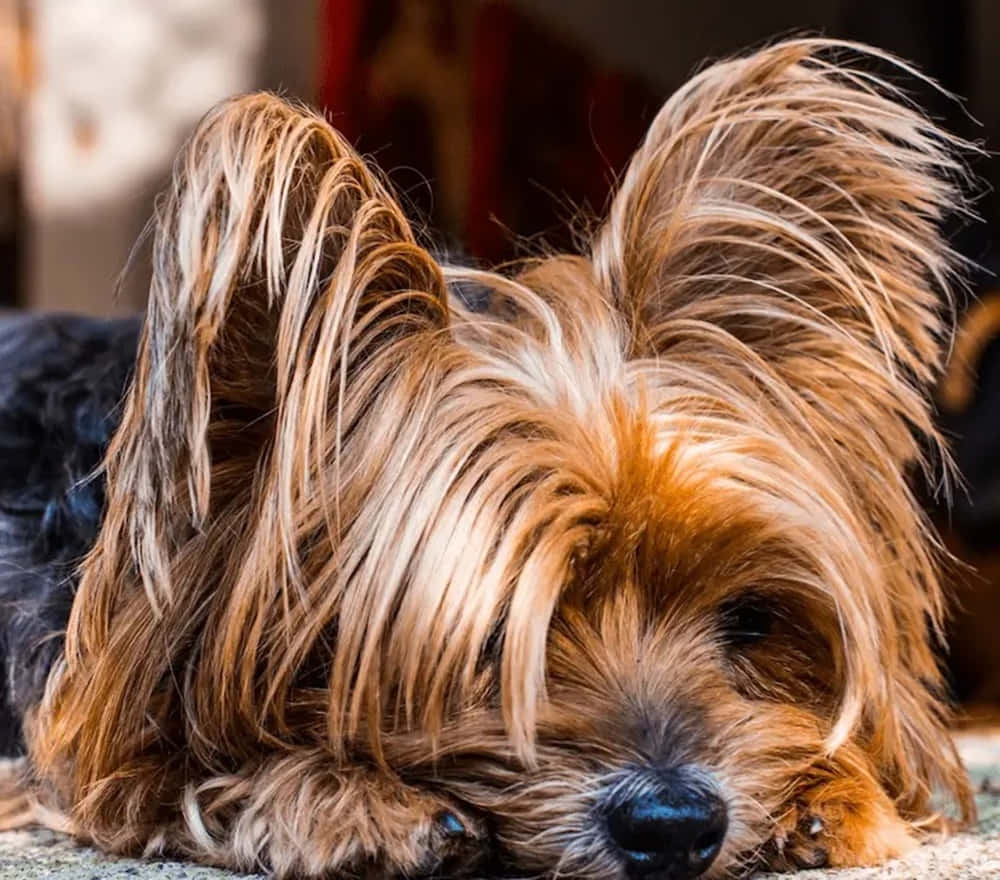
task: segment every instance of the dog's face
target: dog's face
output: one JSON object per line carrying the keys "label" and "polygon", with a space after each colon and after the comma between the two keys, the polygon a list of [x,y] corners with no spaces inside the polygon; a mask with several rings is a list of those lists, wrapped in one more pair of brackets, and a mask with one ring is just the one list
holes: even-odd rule
{"label": "dog's face", "polygon": [[[876,688],[879,633],[866,597],[888,587],[881,573],[881,541],[857,520],[857,509],[820,458],[805,449],[779,408],[761,401],[758,389],[736,376],[726,383],[724,399],[713,399],[719,368],[702,375],[690,366],[632,361],[632,379],[611,388],[632,393],[565,422],[569,434],[559,444],[522,437],[502,454],[546,470],[554,484],[537,496],[524,490],[516,509],[534,532],[530,556],[515,568],[546,572],[525,595],[523,609],[509,605],[496,616],[477,669],[479,690],[467,712],[457,706],[433,740],[387,737],[390,762],[410,778],[442,786],[489,818],[501,867],[595,877],[686,877],[782,857],[773,840],[776,820],[812,826],[825,820],[808,812],[809,793],[829,778],[861,776],[844,796],[857,800],[858,820],[837,833],[858,838],[842,845],[863,849],[882,823],[896,846],[905,835],[870,766],[846,745],[837,760],[853,765],[845,774],[826,755],[838,719],[852,711],[856,681]],[[522,719],[527,709],[503,701],[537,697],[518,693],[536,667],[544,670],[536,717],[523,733],[532,743],[522,756],[511,743],[509,718]],[[834,845],[818,838],[801,843],[798,864],[822,864]],[[513,539],[507,528],[490,542]],[[493,479],[506,463],[490,462]],[[534,643],[545,659],[531,663]]]}
{"label": "dog's face", "polygon": [[[686,444],[647,470],[636,466],[636,495],[622,497],[621,520],[596,537],[573,566],[551,621],[540,614],[535,626],[546,627],[545,699],[539,710],[531,761],[513,760],[500,711],[500,686],[486,687],[485,711],[456,717],[426,778],[444,782],[461,800],[489,814],[499,845],[498,857],[519,868],[597,877],[629,875],[696,876],[714,863],[728,868],[754,858],[787,806],[792,787],[820,761],[844,689],[846,660],[833,598],[813,588],[818,581],[815,536],[797,534],[794,492],[773,495],[738,485],[738,477],[699,459],[699,453]],[[497,656],[483,673],[499,684],[502,660]],[[722,454],[722,445],[706,444],[705,454]]]}
{"label": "dog's face", "polygon": [[[903,475],[936,441],[926,400],[945,334],[934,286],[947,276],[948,256],[935,231],[953,167],[945,138],[912,110],[892,103],[868,75],[832,66],[819,44],[803,41],[709,69],[673,98],[656,119],[586,257],[546,259],[516,277],[441,268],[415,241],[401,211],[360,159],[322,120],[264,95],[238,100],[211,114],[188,145],[161,211],[152,298],[133,387],[108,458],[108,506],[100,540],[84,565],[62,666],[32,724],[32,758],[84,832],[113,850],[164,849],[230,865],[320,876],[376,865],[389,872],[449,870],[460,840],[497,871],[662,878],[719,876],[745,865],[860,864],[901,851],[916,823],[929,821],[931,789],[945,786],[968,808],[968,789],[943,727],[937,670],[928,644],[941,612],[933,545]],[[490,307],[472,312],[453,291],[472,283],[490,292]]]}

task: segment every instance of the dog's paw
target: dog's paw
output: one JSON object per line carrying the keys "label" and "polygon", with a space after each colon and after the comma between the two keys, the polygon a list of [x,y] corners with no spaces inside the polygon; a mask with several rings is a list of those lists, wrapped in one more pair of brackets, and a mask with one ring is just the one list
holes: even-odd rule
{"label": "dog's paw", "polygon": [[790,870],[825,867],[830,864],[830,851],[828,845],[826,824],[820,816],[797,810],[790,810],[779,822],[769,846],[768,861],[770,868],[781,870]]}
{"label": "dog's paw", "polygon": [[180,850],[207,862],[238,870],[267,870],[278,880],[334,877],[379,880],[441,876],[457,877],[473,870],[491,854],[486,824],[473,810],[436,789],[415,785],[384,769],[359,764],[331,770],[327,755],[320,751],[306,755],[285,756],[256,769],[241,780],[246,799],[235,802],[240,812],[232,813],[234,781],[230,776],[220,782],[229,800],[213,797],[203,785],[202,800],[187,811],[198,818],[197,837],[187,824],[179,829],[175,839],[165,839],[164,850]]}
{"label": "dog's paw", "polygon": [[473,868],[485,858],[487,852],[488,838],[485,826],[481,819],[452,804],[438,803],[436,811],[422,833],[424,856],[415,868],[423,874],[447,873],[450,877]]}
{"label": "dog's paw", "polygon": [[382,878],[388,876],[412,878],[445,874],[452,876],[460,875],[472,869],[486,857],[488,850],[488,836],[484,822],[470,811],[446,798],[430,792],[408,790],[405,798],[393,804],[383,802],[378,805],[387,808],[384,814],[373,816],[376,833],[381,837],[378,853],[368,866],[370,870],[357,872]]}
{"label": "dog's paw", "polygon": [[824,867],[848,867],[874,865],[902,855],[916,845],[907,825],[899,817],[883,792],[874,798],[867,792],[855,792],[860,798],[831,797],[827,791],[792,807],[778,820],[772,837],[765,849],[765,861],[772,870],[788,871]]}

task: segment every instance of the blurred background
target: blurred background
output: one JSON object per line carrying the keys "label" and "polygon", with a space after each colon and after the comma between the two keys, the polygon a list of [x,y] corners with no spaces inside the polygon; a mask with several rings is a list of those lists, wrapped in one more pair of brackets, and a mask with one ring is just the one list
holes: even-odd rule
{"label": "blurred background", "polygon": [[[419,0],[0,0],[0,306],[108,314],[137,311],[143,304],[149,274],[141,249],[115,295],[116,285],[182,139],[208,107],[229,94],[267,87],[319,106],[356,145],[385,168],[414,216],[433,229],[437,244],[468,259],[490,262],[521,256],[542,245],[571,247],[572,219],[597,210],[663,99],[704,62],[781,35],[809,32],[870,42],[911,60],[966,102],[964,107],[927,88],[918,97],[950,129],[991,146],[1000,143],[1000,3],[995,0]],[[965,311],[957,356],[939,394],[942,419],[968,483],[950,513],[927,501],[951,548],[978,570],[956,570],[953,579],[961,608],[952,625],[951,667],[956,694],[970,705],[1000,704],[1000,525],[1000,342],[1000,298],[989,270],[998,264],[996,197],[988,191],[979,204],[984,224],[950,230],[958,249],[985,267],[972,281],[980,298]],[[988,158],[976,169],[995,189],[1000,165]]]}

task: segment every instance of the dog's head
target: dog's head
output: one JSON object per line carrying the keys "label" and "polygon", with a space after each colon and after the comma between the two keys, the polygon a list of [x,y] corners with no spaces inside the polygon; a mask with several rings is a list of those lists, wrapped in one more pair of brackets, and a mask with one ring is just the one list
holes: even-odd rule
{"label": "dog's head", "polygon": [[[186,147],[159,213],[153,290],[133,387],[107,463],[109,501],[100,541],[84,565],[62,669],[37,720],[34,752],[95,838],[121,842],[156,835],[166,823],[200,822],[196,797],[178,814],[185,786],[277,753],[323,750],[331,763],[381,763],[412,784],[446,792],[489,822],[501,868],[597,877],[720,874],[781,843],[775,828],[828,782],[849,779],[871,795],[852,818],[860,827],[927,820],[934,788],[950,790],[967,809],[969,793],[942,724],[939,674],[929,646],[941,616],[934,543],[907,487],[905,469],[940,458],[925,392],[940,367],[950,258],[937,233],[942,210],[958,202],[950,141],[861,67],[835,65],[830,45],[798,41],[706,69],[664,106],[625,175],[588,255],[541,260],[515,278],[438,266],[375,174],[321,118],[267,95],[237,99],[211,113]],[[475,285],[490,306],[472,311],[454,291]]]}

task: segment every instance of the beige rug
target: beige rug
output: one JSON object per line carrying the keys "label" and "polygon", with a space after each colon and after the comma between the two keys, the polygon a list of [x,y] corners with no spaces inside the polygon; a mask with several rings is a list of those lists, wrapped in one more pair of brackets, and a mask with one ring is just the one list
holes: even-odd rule
{"label": "beige rug", "polygon": [[[960,736],[960,747],[979,791],[980,826],[974,833],[961,834],[944,841],[920,847],[905,859],[878,868],[803,872],[803,880],[912,880],[916,878],[939,878],[943,880],[1000,880],[1000,731],[992,733],[965,733]],[[127,859],[110,859],[51,832],[35,831],[0,833],[0,877],[4,880],[105,880],[109,878],[139,878],[143,880],[232,880],[253,875],[237,875],[213,869],[171,862],[144,862]]]}

